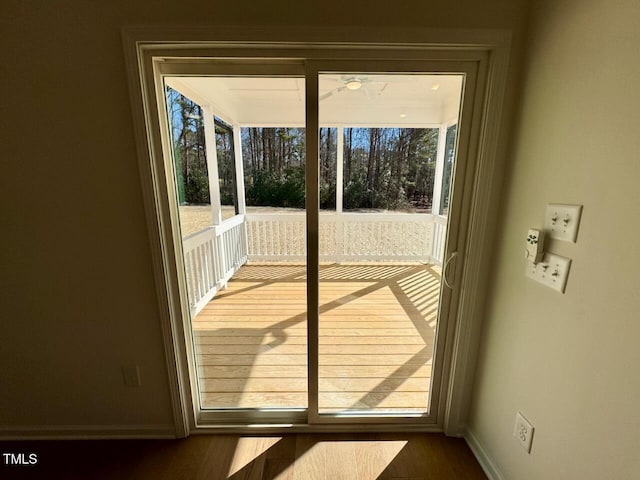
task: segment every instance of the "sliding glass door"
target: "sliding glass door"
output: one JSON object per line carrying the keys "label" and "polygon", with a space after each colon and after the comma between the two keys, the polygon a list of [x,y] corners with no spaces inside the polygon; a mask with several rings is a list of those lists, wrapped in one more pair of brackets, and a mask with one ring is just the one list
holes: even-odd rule
{"label": "sliding glass door", "polygon": [[440,411],[442,383],[446,380],[445,347],[449,332],[447,320],[457,299],[452,288],[457,265],[446,261],[457,248],[461,215],[475,73],[472,63],[406,61],[310,60],[223,62],[205,60],[164,65],[162,105],[166,114],[165,154],[171,157],[174,200],[182,242],[183,294],[188,305],[192,387],[200,422],[220,424],[277,423],[436,423]]}

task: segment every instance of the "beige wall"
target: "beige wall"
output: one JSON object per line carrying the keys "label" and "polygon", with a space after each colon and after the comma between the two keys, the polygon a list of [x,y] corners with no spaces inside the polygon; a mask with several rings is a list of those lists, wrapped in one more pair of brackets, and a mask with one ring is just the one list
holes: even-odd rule
{"label": "beige wall", "polygon": [[[172,426],[172,421],[154,283],[139,180],[121,40],[122,25],[183,25],[362,26],[375,33],[378,27],[497,28],[514,29],[517,42],[524,16],[524,0],[433,2],[414,0],[392,4],[387,0],[303,2],[282,0],[243,2],[122,0],[105,2],[49,0],[34,1],[4,0],[0,20],[1,149],[0,204],[2,223],[0,241],[0,312],[2,319],[0,358],[0,425],[119,425]],[[122,381],[121,365],[140,364],[143,388],[125,388]]]}
{"label": "beige wall", "polygon": [[[635,0],[549,0],[534,3],[535,20],[530,31],[528,60],[521,101],[522,107],[509,176],[500,214],[503,219],[494,266],[494,283],[486,317],[470,429],[506,479],[636,479],[640,473],[640,415],[637,410],[640,397],[640,294],[640,250],[637,245],[640,237],[640,89],[640,4]],[[541,227],[546,203],[579,203],[585,205],[577,245],[553,241],[548,250],[574,259],[565,296],[525,278],[524,240],[528,227]],[[516,410],[521,410],[536,427],[531,455],[527,455],[512,436]]]}

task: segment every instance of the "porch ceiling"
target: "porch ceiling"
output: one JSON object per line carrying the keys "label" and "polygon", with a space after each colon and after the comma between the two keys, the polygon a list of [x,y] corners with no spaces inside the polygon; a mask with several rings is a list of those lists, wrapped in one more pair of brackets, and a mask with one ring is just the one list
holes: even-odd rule
{"label": "porch ceiling", "polygon": [[[424,126],[441,124],[457,118],[462,86],[462,75],[412,74],[383,74],[349,73],[345,74],[322,74],[319,81],[320,111],[320,123],[324,125],[369,126]],[[250,77],[210,77],[167,77],[167,84],[198,103],[210,105],[216,115],[231,123],[248,126],[304,126],[304,78]],[[354,91],[346,87],[346,83],[353,78],[360,80],[361,87]]]}

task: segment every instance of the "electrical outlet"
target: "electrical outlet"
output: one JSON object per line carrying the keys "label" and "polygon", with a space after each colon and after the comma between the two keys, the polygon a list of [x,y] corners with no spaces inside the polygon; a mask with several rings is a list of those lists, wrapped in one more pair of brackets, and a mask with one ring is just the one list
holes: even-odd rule
{"label": "electrical outlet", "polygon": [[581,205],[548,204],[546,210],[544,227],[549,233],[550,238],[560,240],[576,243],[577,235],[582,209]]}
{"label": "electrical outlet", "polygon": [[561,293],[564,293],[571,263],[571,259],[550,253],[545,253],[541,261],[537,264],[527,263],[526,270],[526,275],[540,283]]}
{"label": "electrical outlet", "polygon": [[139,366],[126,366],[122,368],[123,372],[124,381],[125,385],[131,387],[141,387],[140,371]]}
{"label": "electrical outlet", "polygon": [[525,450],[530,453],[531,449],[534,430],[534,428],[528,420],[518,411],[516,417],[515,425],[513,435]]}

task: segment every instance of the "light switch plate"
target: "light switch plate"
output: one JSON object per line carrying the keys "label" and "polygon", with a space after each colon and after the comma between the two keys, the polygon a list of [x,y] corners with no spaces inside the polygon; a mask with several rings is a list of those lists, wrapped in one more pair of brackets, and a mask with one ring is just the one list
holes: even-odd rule
{"label": "light switch plate", "polygon": [[542,260],[536,264],[528,263],[526,269],[526,275],[540,283],[561,293],[564,293],[571,263],[571,259],[549,253],[545,253]]}
{"label": "light switch plate", "polygon": [[546,210],[544,227],[551,239],[567,241],[575,243],[577,238],[578,229],[580,221],[582,209],[581,205],[548,204]]}

